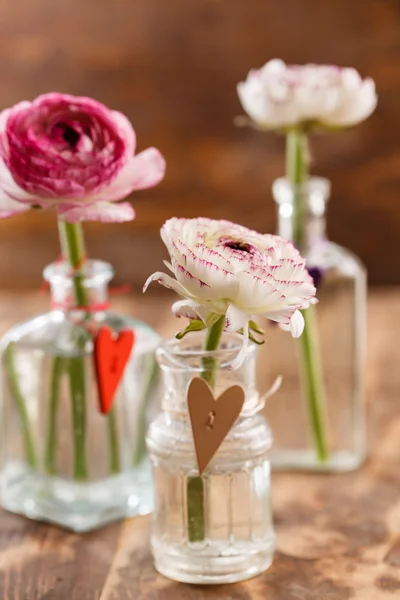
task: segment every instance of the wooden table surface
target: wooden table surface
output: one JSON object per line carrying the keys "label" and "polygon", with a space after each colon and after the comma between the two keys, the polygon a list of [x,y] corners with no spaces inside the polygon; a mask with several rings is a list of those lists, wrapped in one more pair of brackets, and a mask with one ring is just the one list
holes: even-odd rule
{"label": "wooden table surface", "polygon": [[[155,573],[149,549],[150,516],[131,519],[85,535],[78,535],[0,511],[0,600],[7,600],[351,600],[386,600],[400,598],[400,320],[400,290],[396,288],[374,289],[370,295],[367,379],[370,455],[365,467],[356,473],[334,475],[274,474],[273,479],[273,506],[277,536],[277,549],[273,565],[265,574],[244,583],[212,587],[192,586],[174,583]],[[177,325],[169,314],[171,297],[136,297],[115,298],[115,307],[147,320],[164,336],[173,334]],[[4,293],[0,294],[0,332],[12,324],[45,308],[47,299],[37,293]]]}

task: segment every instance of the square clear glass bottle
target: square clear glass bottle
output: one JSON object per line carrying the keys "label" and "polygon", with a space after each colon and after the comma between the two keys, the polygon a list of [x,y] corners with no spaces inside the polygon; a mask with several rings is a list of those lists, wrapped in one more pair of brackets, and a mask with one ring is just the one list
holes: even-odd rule
{"label": "square clear glass bottle", "polygon": [[301,196],[302,216],[306,223],[304,244],[300,249],[307,261],[307,266],[317,288],[318,303],[305,311],[306,326],[302,337],[297,340],[281,333],[275,326],[268,325],[265,345],[261,349],[259,367],[267,386],[279,373],[284,377],[281,389],[267,404],[266,415],[274,433],[274,445],[271,455],[272,468],[280,470],[350,471],[360,466],[365,459],[366,448],[364,382],[366,333],[366,271],[361,261],[351,252],[328,240],[326,236],[326,206],[330,192],[330,183],[326,178],[312,177],[297,190],[286,178],[275,180],[273,187],[273,196],[278,205],[279,223],[278,234],[293,242],[294,218],[294,195]]}
{"label": "square clear glass bottle", "polygon": [[[154,351],[159,342],[159,336],[144,323],[108,311],[108,284],[113,274],[111,266],[100,261],[87,261],[84,269],[83,282],[90,300],[90,307],[76,307],[73,300],[73,279],[66,263],[56,263],[45,269],[45,278],[50,284],[53,310],[14,327],[6,334],[1,343],[1,445],[0,502],[4,508],[34,519],[50,521],[78,532],[86,531],[127,515],[146,514],[152,510],[153,502],[151,475],[145,445],[147,425],[155,410],[154,388],[158,374]],[[108,326],[115,333],[128,328],[135,332],[134,346],[110,412],[106,416],[100,412],[93,354],[93,335],[100,326]]]}

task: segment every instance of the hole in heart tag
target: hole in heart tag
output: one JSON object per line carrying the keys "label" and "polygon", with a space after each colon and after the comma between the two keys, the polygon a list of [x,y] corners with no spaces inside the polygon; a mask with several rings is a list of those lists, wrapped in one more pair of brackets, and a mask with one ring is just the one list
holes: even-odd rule
{"label": "hole in heart tag", "polygon": [[191,381],[188,391],[187,401],[197,460],[200,475],[202,474],[226,437],[240,414],[245,398],[244,390],[237,385],[231,387],[224,391],[216,400],[212,391],[206,381],[200,378],[195,378]]}
{"label": "hole in heart tag", "polygon": [[106,415],[111,409],[113,404],[114,398],[123,375],[134,345],[135,336],[133,330],[124,330],[115,335],[109,327],[101,327],[98,331],[94,340],[94,351],[95,367],[97,379],[100,411]]}

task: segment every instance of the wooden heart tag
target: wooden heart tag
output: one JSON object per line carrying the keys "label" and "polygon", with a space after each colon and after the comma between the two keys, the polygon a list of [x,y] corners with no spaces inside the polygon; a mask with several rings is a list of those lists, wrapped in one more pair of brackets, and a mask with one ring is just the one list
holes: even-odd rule
{"label": "wooden heart tag", "polygon": [[115,335],[109,327],[101,327],[98,331],[94,343],[94,356],[98,387],[100,410],[103,414],[107,414],[111,410],[115,394],[123,375],[125,368],[130,356],[134,343],[134,333],[130,330],[124,330]]}
{"label": "wooden heart tag", "polygon": [[243,389],[237,385],[227,388],[219,398],[215,399],[211,389],[207,383],[201,378],[194,378],[191,382],[188,392],[188,407],[199,471],[201,475],[213,457],[234,424],[241,411],[245,397]]}

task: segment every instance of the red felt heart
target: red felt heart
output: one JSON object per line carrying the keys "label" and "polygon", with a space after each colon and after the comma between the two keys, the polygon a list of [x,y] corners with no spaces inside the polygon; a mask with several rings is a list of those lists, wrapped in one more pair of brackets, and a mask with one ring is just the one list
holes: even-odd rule
{"label": "red felt heart", "polygon": [[109,327],[101,327],[98,331],[94,343],[94,354],[99,396],[100,410],[103,414],[107,414],[111,410],[115,394],[123,375],[127,363],[131,354],[135,339],[134,332],[130,330],[124,330],[115,335]]}

